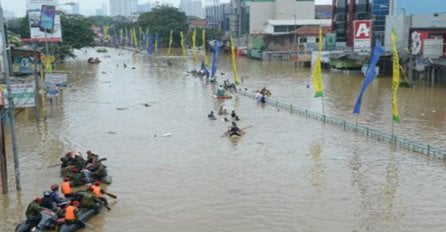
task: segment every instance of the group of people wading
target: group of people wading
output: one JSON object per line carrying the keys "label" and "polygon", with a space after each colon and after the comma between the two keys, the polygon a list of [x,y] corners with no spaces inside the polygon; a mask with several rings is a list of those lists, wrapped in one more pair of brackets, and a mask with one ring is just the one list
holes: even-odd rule
{"label": "group of people wading", "polygon": [[[239,121],[240,119],[238,115],[236,114],[235,110],[233,110],[230,115],[232,120],[231,125],[225,133],[224,135],[231,136],[241,136],[244,134],[242,130],[238,127],[236,121]],[[218,114],[221,115],[225,116],[226,115],[228,114],[227,110],[222,106],[220,106],[219,109]],[[215,120],[216,118],[213,111],[211,111],[209,115],[208,113],[208,118],[212,120]],[[227,122],[230,120],[226,117],[224,117],[223,120],[223,121]]]}
{"label": "group of people wading", "polygon": [[[96,215],[102,206],[110,210],[107,199],[102,194],[106,194],[116,199],[115,195],[105,192],[101,187],[101,182],[98,180],[107,175],[105,166],[100,162],[106,159],[101,159],[95,154],[87,150],[87,158],[85,161],[79,151],[73,157],[73,152],[69,151],[65,156],[61,158],[61,165],[63,177],[63,181],[60,185],[54,184],[50,185],[50,190],[44,191],[42,196],[36,198],[30,202],[26,210],[26,220],[24,228],[30,228],[28,229],[19,230],[20,224],[15,231],[39,231],[55,229],[56,226],[64,223],[71,224],[76,223],[81,227],[85,227],[85,222],[79,219],[80,209],[93,209]],[[82,185],[78,183],[88,183],[86,190],[74,191],[73,186]],[[77,181],[75,185],[73,180]],[[76,171],[81,169],[81,172]]]}

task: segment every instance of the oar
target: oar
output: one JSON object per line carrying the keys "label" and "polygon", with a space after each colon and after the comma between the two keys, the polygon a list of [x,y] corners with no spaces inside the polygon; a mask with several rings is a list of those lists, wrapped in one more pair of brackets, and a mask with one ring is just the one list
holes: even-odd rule
{"label": "oar", "polygon": [[[253,125],[251,125],[240,129],[240,131],[253,127]],[[227,131],[220,137],[223,137],[227,135],[228,135],[228,131]]]}
{"label": "oar", "polygon": [[94,229],[95,227],[92,225],[83,221],[79,220],[77,221],[83,226],[90,228],[90,229]]}
{"label": "oar", "polygon": [[50,165],[46,168],[51,168],[56,167],[62,165],[60,164],[52,164],[54,165]]}
{"label": "oar", "polygon": [[111,193],[107,192],[104,191],[105,194],[113,198],[114,199],[118,198],[117,197],[116,195]]}

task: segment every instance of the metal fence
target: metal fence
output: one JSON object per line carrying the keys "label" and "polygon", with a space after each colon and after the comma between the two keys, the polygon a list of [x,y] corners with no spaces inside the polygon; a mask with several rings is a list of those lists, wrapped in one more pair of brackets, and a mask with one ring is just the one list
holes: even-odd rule
{"label": "metal fence", "polygon": [[[268,104],[284,110],[290,111],[290,113],[294,113],[309,118],[328,123],[343,129],[346,131],[351,131],[357,134],[361,134],[367,137],[373,138],[379,141],[384,141],[393,144],[410,151],[419,153],[439,159],[446,161],[446,151],[429,145],[423,144],[403,138],[380,131],[379,130],[360,125],[356,123],[349,122],[343,119],[332,116],[325,115],[307,110],[293,105],[289,103],[281,102],[278,100],[266,99],[266,104]],[[255,93],[244,91],[239,91],[238,94],[245,96],[255,99]]]}

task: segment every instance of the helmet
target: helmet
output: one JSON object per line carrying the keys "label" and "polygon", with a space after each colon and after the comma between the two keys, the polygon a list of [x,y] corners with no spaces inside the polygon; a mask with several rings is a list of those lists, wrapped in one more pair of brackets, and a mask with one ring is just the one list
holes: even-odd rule
{"label": "helmet", "polygon": [[40,204],[42,202],[42,198],[38,197],[36,197],[34,201],[35,201],[35,202]]}
{"label": "helmet", "polygon": [[68,177],[64,177],[64,181],[70,181],[70,178]]}
{"label": "helmet", "polygon": [[86,151],[86,154],[90,155],[92,153],[91,150]]}
{"label": "helmet", "polygon": [[80,202],[78,201],[71,201],[71,204],[76,207],[78,207],[80,204]]}
{"label": "helmet", "polygon": [[44,197],[49,197],[51,194],[51,192],[49,191],[44,191],[43,194]]}
{"label": "helmet", "polygon": [[94,185],[96,186],[100,186],[101,182],[100,184],[100,181],[94,181]]}
{"label": "helmet", "polygon": [[90,185],[87,189],[87,191],[91,191],[89,192],[93,191],[93,187],[91,186]]}
{"label": "helmet", "polygon": [[72,151],[68,151],[66,154],[66,156],[72,156],[73,152],[72,154]]}
{"label": "helmet", "polygon": [[59,188],[60,187],[56,184],[52,184],[54,185],[51,185],[50,189],[53,191],[57,191]]}
{"label": "helmet", "polygon": [[72,167],[71,171],[74,173],[77,173],[78,171],[79,170],[75,167]]}

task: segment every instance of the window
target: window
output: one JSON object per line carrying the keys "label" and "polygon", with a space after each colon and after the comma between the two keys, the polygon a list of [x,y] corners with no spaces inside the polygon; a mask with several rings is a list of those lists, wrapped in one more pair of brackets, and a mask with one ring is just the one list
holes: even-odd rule
{"label": "window", "polygon": [[307,38],[305,37],[301,37],[303,38],[299,38],[299,43],[306,43],[307,42]]}

